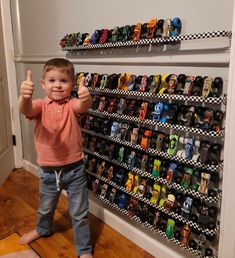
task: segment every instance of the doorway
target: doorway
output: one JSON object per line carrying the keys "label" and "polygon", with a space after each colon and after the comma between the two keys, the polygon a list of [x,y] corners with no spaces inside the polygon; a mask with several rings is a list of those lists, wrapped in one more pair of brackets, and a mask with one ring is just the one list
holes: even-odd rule
{"label": "doorway", "polygon": [[1,186],[9,174],[15,166],[14,158],[14,154],[12,138],[12,131],[11,122],[10,107],[7,77],[6,63],[5,54],[4,43],[3,32],[1,12],[1,4],[0,6],[0,60],[1,58],[0,67],[0,186]]}

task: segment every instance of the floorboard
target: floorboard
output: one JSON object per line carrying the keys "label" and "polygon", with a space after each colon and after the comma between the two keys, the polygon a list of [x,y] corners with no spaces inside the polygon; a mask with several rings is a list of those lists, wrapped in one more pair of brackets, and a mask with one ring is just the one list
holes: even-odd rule
{"label": "floorboard", "polygon": [[[16,231],[21,235],[33,229],[34,229],[36,218],[36,210],[38,206],[38,178],[23,169],[19,169],[12,172],[6,181],[0,189],[0,240]],[[91,227],[92,243],[94,247],[94,258],[147,258],[154,258],[150,254],[136,245],[91,214],[89,214],[89,218]],[[43,258],[55,258],[59,257],[68,258],[73,258],[77,257],[75,253],[73,242],[73,232],[69,215],[67,201],[65,196],[61,195],[55,215],[55,224],[54,222],[55,233],[51,237],[38,239],[31,244],[31,247]]]}

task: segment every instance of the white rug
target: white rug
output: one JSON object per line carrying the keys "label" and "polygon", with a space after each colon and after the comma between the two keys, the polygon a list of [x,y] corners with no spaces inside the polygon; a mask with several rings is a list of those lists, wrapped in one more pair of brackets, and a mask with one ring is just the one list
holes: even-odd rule
{"label": "white rug", "polygon": [[20,236],[16,233],[14,233],[9,236],[1,240],[0,241],[0,258],[40,258],[29,245],[20,245],[19,242]]}

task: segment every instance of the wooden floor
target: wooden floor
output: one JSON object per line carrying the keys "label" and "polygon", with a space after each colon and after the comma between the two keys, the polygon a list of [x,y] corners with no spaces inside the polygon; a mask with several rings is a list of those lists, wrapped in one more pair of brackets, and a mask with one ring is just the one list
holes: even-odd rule
{"label": "wooden floor", "polygon": [[[34,229],[36,218],[36,210],[38,206],[38,178],[23,169],[19,169],[12,172],[7,180],[0,189],[0,239],[4,238],[12,233],[17,232],[21,235],[33,229]],[[92,239],[92,244],[94,247],[94,258],[154,258],[152,256],[118,233],[91,214],[89,216],[90,220]],[[55,216],[55,229],[56,233],[52,236],[48,238],[42,238],[32,243],[31,246],[42,258],[55,258],[59,257],[68,258],[73,258],[77,257],[75,251],[73,243],[73,232],[68,212],[67,201],[65,196],[61,196]]]}

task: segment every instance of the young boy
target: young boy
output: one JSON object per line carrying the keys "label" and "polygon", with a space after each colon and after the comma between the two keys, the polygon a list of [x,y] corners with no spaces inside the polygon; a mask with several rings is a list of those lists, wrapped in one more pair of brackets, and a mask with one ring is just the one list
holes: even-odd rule
{"label": "young boy", "polygon": [[38,218],[36,229],[22,236],[20,240],[20,244],[27,244],[43,236],[47,236],[52,234],[53,217],[61,191],[66,189],[69,203],[69,210],[72,220],[74,232],[74,239],[78,255],[83,258],[92,258],[90,240],[90,234],[88,220],[88,191],[86,177],[84,167],[84,154],[82,150],[82,137],[78,121],[79,117],[89,109],[92,101],[89,92],[84,83],[84,78],[81,79],[78,91],[78,98],[70,98],[70,94],[75,84],[75,74],[73,64],[67,60],[62,58],[55,58],[46,62],[43,69],[41,84],[48,96],[43,99],[32,100],[34,88],[34,84],[32,80],[32,71],[27,71],[27,80],[22,82],[19,100],[19,108],[21,113],[25,115],[28,119],[33,119],[35,123],[34,137],[40,174],[40,204],[37,212]]}

